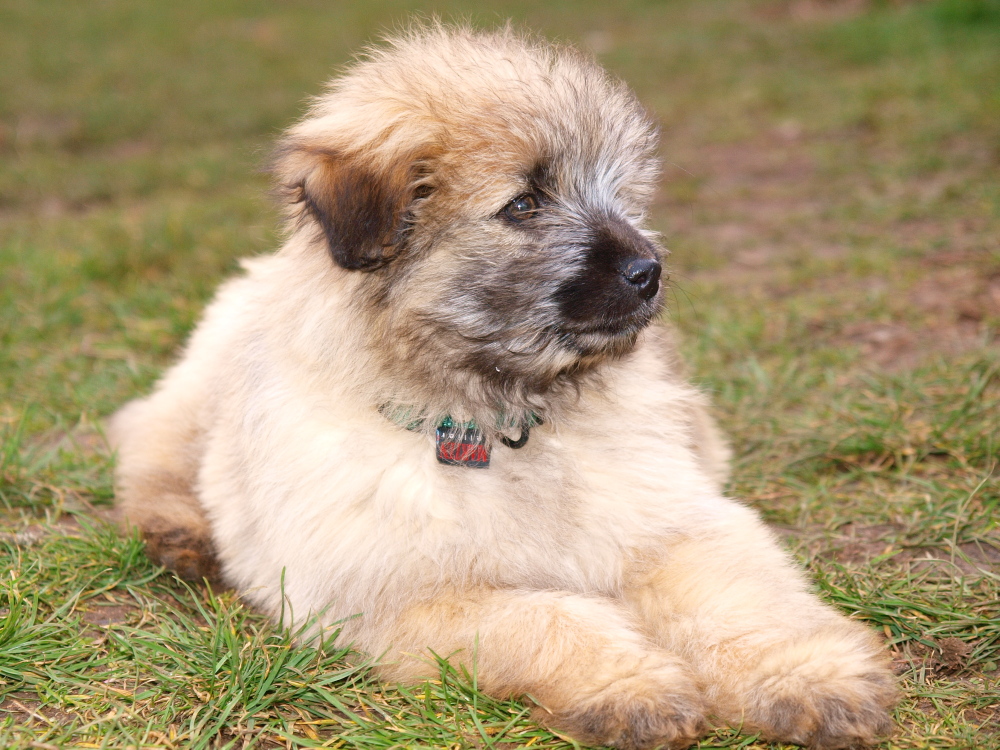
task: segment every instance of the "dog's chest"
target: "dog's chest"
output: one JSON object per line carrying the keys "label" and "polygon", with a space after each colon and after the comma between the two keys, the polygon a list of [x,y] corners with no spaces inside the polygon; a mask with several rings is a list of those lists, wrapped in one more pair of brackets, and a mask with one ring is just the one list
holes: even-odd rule
{"label": "dog's chest", "polygon": [[440,465],[426,441],[414,440],[378,478],[371,508],[380,527],[387,530],[413,556],[426,558],[432,569],[462,571],[479,582],[510,586],[551,587],[596,591],[614,590],[629,556],[661,543],[684,524],[681,518],[672,518],[663,479],[635,469],[637,459],[629,448],[617,450],[575,439],[563,439],[553,430],[533,429],[528,445],[520,449],[494,447],[489,469]]}

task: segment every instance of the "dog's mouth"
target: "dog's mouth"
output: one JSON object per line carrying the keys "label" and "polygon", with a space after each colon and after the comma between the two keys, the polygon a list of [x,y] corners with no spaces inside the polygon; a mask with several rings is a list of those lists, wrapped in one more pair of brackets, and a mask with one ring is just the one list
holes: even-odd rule
{"label": "dog's mouth", "polygon": [[561,344],[582,355],[609,354],[621,354],[631,349],[634,345],[639,333],[650,324],[660,307],[650,304],[628,315],[618,316],[580,323],[569,323],[558,327],[557,331]]}
{"label": "dog's mouth", "polygon": [[611,321],[602,321],[594,324],[583,326],[565,326],[560,330],[564,333],[575,336],[591,336],[615,339],[635,335],[649,324],[652,318],[651,314],[629,316],[627,319],[622,319]]}

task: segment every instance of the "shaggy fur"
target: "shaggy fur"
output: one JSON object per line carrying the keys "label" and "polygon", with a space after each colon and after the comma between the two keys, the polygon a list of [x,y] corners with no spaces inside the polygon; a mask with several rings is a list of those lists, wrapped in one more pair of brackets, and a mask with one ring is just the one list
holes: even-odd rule
{"label": "shaggy fur", "polygon": [[[414,681],[435,675],[427,649],[476,668],[481,688],[495,696],[530,695],[540,720],[585,742],[627,748],[688,747],[714,719],[821,749],[866,744],[887,731],[895,690],[880,643],[869,631],[822,604],[753,511],[722,494],[728,454],[696,391],[686,384],[667,332],[657,324],[661,250],[642,222],[657,176],[655,128],[630,91],[581,54],[504,31],[488,34],[430,25],[395,38],[339,77],[279,145],[275,173],[290,214],[287,240],[277,254],[244,262],[245,274],[221,287],[182,356],[149,397],[124,406],[110,426],[118,451],[117,495],[126,523],[143,531],[150,554],[187,577],[218,575],[267,613],[290,607],[298,621],[318,612],[326,624],[343,619],[343,638],[382,659],[379,669],[387,680]],[[488,470],[443,465],[435,459],[434,428],[446,415],[480,424],[493,451]],[[539,417],[523,449],[503,445]],[[414,417],[412,425],[386,418],[387,406]]]}

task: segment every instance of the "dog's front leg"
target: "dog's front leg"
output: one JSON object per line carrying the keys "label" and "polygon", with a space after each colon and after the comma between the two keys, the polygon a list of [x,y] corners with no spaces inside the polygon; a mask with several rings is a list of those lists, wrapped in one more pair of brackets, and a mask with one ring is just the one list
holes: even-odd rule
{"label": "dog's front leg", "polygon": [[704,732],[704,708],[701,692],[683,659],[652,646],[617,603],[604,598],[549,591],[490,590],[449,593],[405,610],[379,634],[380,648],[387,654],[380,669],[385,678],[406,682],[438,676],[429,650],[476,673],[480,689],[496,697],[527,695],[538,704],[537,719],[586,743],[610,745],[621,748],[687,748]]}
{"label": "dog's front leg", "polygon": [[888,713],[897,696],[885,649],[868,629],[822,603],[755,513],[734,503],[719,513],[706,513],[702,526],[679,542],[668,545],[660,561],[637,572],[625,598],[659,645],[685,657],[706,686],[705,693],[714,713],[731,724],[762,732],[765,737],[817,748],[845,748],[873,742],[891,729]]}

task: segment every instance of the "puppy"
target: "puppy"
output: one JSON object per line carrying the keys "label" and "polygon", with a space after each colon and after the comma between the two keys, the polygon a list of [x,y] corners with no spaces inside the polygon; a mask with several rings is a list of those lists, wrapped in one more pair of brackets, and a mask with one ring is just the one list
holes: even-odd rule
{"label": "puppy", "polygon": [[656,127],[630,91],[580,53],[503,31],[488,33],[428,24],[391,40],[338,78],[278,146],[275,173],[288,210],[287,239],[277,254],[244,262],[245,274],[222,286],[179,360],[148,397],[124,406],[110,428],[118,451],[117,496],[126,524],[142,530],[150,555],[188,577],[218,576],[266,612],[342,623],[344,639],[381,659],[382,677],[407,682],[436,676],[429,650],[477,670],[480,688],[495,696],[530,695],[540,720],[586,743],[628,748],[687,747],[705,732],[709,718],[817,749],[856,746],[887,732],[895,687],[877,638],[821,602],[755,513],[722,493],[727,453],[696,391],[685,384],[668,333],[654,323],[662,306],[662,250],[642,222],[657,180]]}

